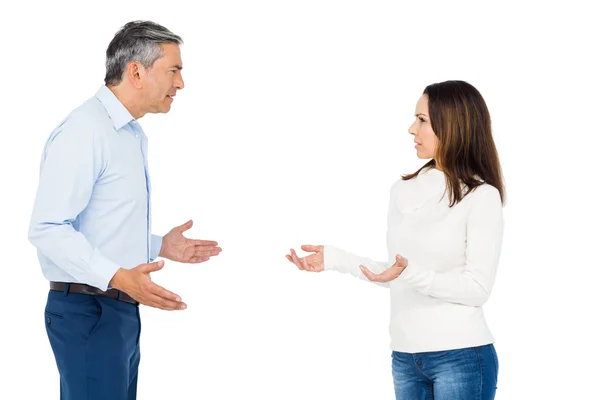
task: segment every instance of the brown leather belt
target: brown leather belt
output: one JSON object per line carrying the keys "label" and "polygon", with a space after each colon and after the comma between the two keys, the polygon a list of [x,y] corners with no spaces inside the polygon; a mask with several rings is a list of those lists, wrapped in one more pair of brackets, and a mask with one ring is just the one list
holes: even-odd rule
{"label": "brown leather belt", "polygon": [[[124,292],[120,291],[116,289],[110,289],[106,291],[103,291],[95,287],[89,285],[76,283],[69,283],[68,292],[82,294],[93,295],[115,299],[136,305],[139,305],[139,303],[131,297]],[[50,282],[50,289],[58,291],[65,291],[67,283],[61,282]]]}

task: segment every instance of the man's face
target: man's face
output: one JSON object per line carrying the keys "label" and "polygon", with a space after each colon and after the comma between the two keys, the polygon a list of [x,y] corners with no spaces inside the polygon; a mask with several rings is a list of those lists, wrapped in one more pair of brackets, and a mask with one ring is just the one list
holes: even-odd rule
{"label": "man's face", "polygon": [[143,93],[144,113],[168,113],[177,91],[184,88],[184,83],[181,72],[182,67],[182,63],[179,45],[174,43],[167,44],[160,44],[164,54],[161,58],[158,58],[150,68],[146,69],[142,79],[143,89]]}

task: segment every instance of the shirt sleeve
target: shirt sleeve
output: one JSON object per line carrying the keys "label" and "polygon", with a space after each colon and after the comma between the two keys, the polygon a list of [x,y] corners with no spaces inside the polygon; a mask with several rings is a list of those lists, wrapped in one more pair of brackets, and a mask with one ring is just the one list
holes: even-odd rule
{"label": "shirt sleeve", "polygon": [[399,277],[421,293],[450,302],[472,306],[482,306],[490,296],[495,279],[500,256],[503,234],[503,220],[502,205],[499,193],[494,187],[474,199],[467,216],[466,262],[462,270],[455,270],[443,273],[432,271],[423,272],[418,264],[408,260],[408,266]]}
{"label": "shirt sleeve", "polygon": [[88,121],[75,117],[70,117],[57,128],[47,142],[42,162],[38,186],[28,233],[29,241],[45,256],[51,260],[54,264],[79,281],[106,290],[110,281],[120,266],[103,256],[99,250],[91,245],[84,235],[76,230],[74,225],[78,216],[87,206],[97,179],[101,176],[106,164],[106,142],[95,134]]}
{"label": "shirt sleeve", "polygon": [[[359,268],[361,264],[373,272],[377,274],[382,272],[391,266],[386,263],[374,261],[368,258],[361,257],[336,247],[327,245],[328,246],[324,246],[324,270],[334,270],[343,273],[347,273],[360,279],[362,279],[370,282]],[[373,282],[384,287],[389,287],[389,283],[383,283]]]}
{"label": "shirt sleeve", "polygon": [[150,261],[151,262],[152,262],[157,258],[158,258],[162,245],[162,241],[163,237],[162,236],[151,234],[151,239]]}

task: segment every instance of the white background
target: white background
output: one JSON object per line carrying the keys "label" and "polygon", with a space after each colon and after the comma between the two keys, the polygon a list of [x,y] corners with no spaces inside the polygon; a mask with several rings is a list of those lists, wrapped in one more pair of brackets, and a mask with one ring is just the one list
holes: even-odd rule
{"label": "white background", "polygon": [[599,109],[598,16],[587,3],[570,1],[563,6],[531,2],[486,4],[461,2],[337,1],[231,1],[193,2],[19,2],[3,3],[0,10],[2,87],[0,165],[2,196],[1,345],[0,399],[58,399],[58,374],[45,330],[43,315],[47,289],[32,245],[27,241],[27,228],[37,184],[40,155],[47,136],[66,114],[95,93],[103,81],[105,48],[121,25],[133,19],[152,19],[182,36],[185,89],[179,93],[169,114],[145,116],[141,122],[150,139],[154,231],[161,234],[191,218],[195,221],[190,237],[218,240],[224,251],[215,260],[195,266],[170,263],[152,278],[183,297],[189,308],[173,313],[142,307],[142,359],[138,390],[139,399],[393,399],[388,330],[388,290],[341,274],[300,272],[284,258],[287,251],[304,243],[335,245],[364,256],[384,261],[387,205],[390,185],[404,173],[412,172],[426,161],[417,159],[408,130],[417,100],[427,84],[450,79],[467,80],[479,89],[488,103],[507,186],[504,245],[496,285],[484,310],[495,337],[500,364],[497,399],[561,399],[596,398],[600,358],[598,320],[598,181]]}

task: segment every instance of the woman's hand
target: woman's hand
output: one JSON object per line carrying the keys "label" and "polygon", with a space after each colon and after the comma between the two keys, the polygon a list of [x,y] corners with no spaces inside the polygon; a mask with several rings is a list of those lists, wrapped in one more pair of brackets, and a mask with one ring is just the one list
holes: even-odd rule
{"label": "woman's hand", "polygon": [[404,270],[408,265],[408,260],[400,255],[396,255],[396,262],[392,266],[381,273],[377,274],[372,272],[364,266],[360,264],[360,268],[363,273],[370,281],[382,283],[386,283],[391,281],[397,278]]}
{"label": "woman's hand", "polygon": [[315,253],[304,257],[299,258],[294,250],[295,249],[290,249],[291,255],[286,255],[286,257],[289,261],[293,263],[301,270],[309,271],[314,272],[320,272],[324,270],[324,253],[323,255],[324,246],[302,245],[301,248],[303,251]]}

